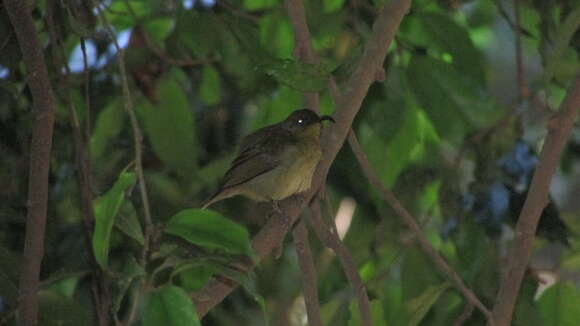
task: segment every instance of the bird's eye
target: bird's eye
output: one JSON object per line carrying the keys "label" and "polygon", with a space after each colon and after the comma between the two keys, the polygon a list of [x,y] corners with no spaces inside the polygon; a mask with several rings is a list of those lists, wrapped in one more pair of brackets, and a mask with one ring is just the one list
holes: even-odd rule
{"label": "bird's eye", "polygon": [[302,125],[304,121],[303,119],[300,119],[296,122],[300,125]]}

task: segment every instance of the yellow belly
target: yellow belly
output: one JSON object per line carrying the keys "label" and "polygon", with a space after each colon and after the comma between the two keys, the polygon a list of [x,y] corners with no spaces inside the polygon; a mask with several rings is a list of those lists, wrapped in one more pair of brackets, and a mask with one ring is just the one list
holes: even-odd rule
{"label": "yellow belly", "polygon": [[321,152],[318,144],[314,144],[317,146],[299,147],[294,147],[288,150],[284,156],[283,163],[275,169],[256,178],[244,185],[245,190],[244,194],[255,200],[262,201],[280,200],[295,194],[303,192],[310,188],[314,171],[321,157]]}

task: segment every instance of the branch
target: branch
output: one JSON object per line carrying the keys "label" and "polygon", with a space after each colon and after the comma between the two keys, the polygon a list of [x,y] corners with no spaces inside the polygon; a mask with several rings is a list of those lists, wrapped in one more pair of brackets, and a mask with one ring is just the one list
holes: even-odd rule
{"label": "branch", "polygon": [[467,303],[464,308],[464,310],[458,317],[455,321],[454,320],[453,326],[462,326],[467,320],[472,315],[474,307],[471,303]]}
{"label": "branch", "polygon": [[[312,64],[318,61],[313,49],[309,30],[305,14],[304,6],[302,0],[286,0],[285,3],[290,20],[294,33],[295,43],[294,56],[303,62]],[[307,107],[318,112],[319,110],[319,95],[315,92],[305,92],[305,103]]]}
{"label": "branch", "polygon": [[372,326],[372,320],[370,310],[370,305],[366,289],[353,259],[349,252],[341,241],[336,230],[336,226],[333,221],[331,227],[327,225],[321,215],[320,205],[319,201],[314,201],[312,205],[312,224],[319,239],[336,254],[342,265],[346,275],[349,281],[352,285],[357,295],[361,317],[364,326]]}
{"label": "branch", "polygon": [[[371,319],[370,306],[367,293],[362,281],[359,275],[355,264],[350,254],[338,236],[337,232],[329,232],[328,227],[320,215],[320,204],[317,197],[311,205],[315,218],[312,222],[318,237],[327,247],[332,249],[336,253],[351,284],[356,290],[359,302],[358,307],[365,326],[371,326],[372,322]],[[309,30],[305,14],[304,6],[302,0],[286,0],[286,5],[289,17],[293,27],[296,43],[294,54],[297,58],[307,63],[316,63],[318,59],[313,49]],[[317,92],[305,93],[305,101],[307,106],[317,111],[319,110],[319,96]],[[336,225],[332,224],[333,228],[334,231]]]}
{"label": "branch", "polygon": [[293,229],[293,236],[301,272],[303,291],[306,307],[309,325],[316,326],[322,326],[323,324],[321,319],[319,301],[317,286],[316,271],[308,241],[308,231],[302,218]]}
{"label": "branch", "polygon": [[[323,183],[330,167],[345,140],[351,125],[370,86],[374,81],[375,73],[384,60],[388,49],[401,22],[410,7],[411,0],[392,0],[382,11],[378,16],[373,28],[373,33],[365,47],[365,51],[359,62],[357,69],[350,78],[346,86],[346,92],[339,102],[337,111],[335,115],[336,124],[324,130],[323,137],[323,157],[317,168],[313,180],[311,189],[302,197],[294,196],[282,202],[281,207],[285,214],[286,218],[276,215],[269,219],[265,225],[252,240],[252,246],[258,261],[266,257],[272,250],[278,246],[288,230],[288,218],[293,224],[305,206],[318,190]],[[193,296],[200,319],[212,308],[224,299],[238,285],[224,284],[215,280],[209,282],[197,293]],[[246,264],[246,268],[250,269],[255,266]]]}
{"label": "branch", "polygon": [[488,320],[491,320],[491,313],[487,308],[477,297],[470,288],[466,286],[461,278],[454,269],[447,264],[447,263],[430,244],[416,221],[406,209],[402,205],[390,190],[384,186],[370,164],[366,155],[360,146],[355,134],[351,131],[349,135],[349,142],[352,150],[356,157],[363,172],[371,184],[380,192],[384,199],[388,203],[407,226],[415,235],[419,243],[423,250],[437,266],[453,282],[455,286],[462,294],[469,303],[476,307],[485,315]]}
{"label": "branch", "polygon": [[580,106],[580,74],[578,74],[570,86],[558,112],[547,126],[548,132],[540,156],[538,165],[534,173],[529,192],[519,217],[516,229],[515,241],[508,260],[507,272],[501,283],[493,311],[493,317],[496,326],[509,325],[512,319],[512,315],[519,291],[531,254],[533,242],[535,238],[536,228],[542,212],[548,202],[549,188],[552,177],[559,164],[561,154],[569,137]]}
{"label": "branch", "polygon": [[[124,49],[120,47],[113,29],[106,17],[100,9],[98,9],[98,14],[109,35],[118,54],[118,61],[122,84],[124,103],[124,107],[129,117],[133,133],[135,165],[135,170],[139,186],[141,200],[143,204],[143,208],[145,229],[145,243],[142,258],[143,263],[145,262],[147,253],[149,249],[150,235],[153,229],[146,184],[143,172],[142,161],[142,152],[143,136],[137,118],[133,109],[133,104],[128,82],[127,74],[124,57]],[[93,7],[99,8],[97,5]]]}
{"label": "branch", "polygon": [[44,253],[44,237],[46,221],[48,194],[50,159],[54,120],[54,100],[51,86],[40,43],[28,5],[28,1],[14,0],[3,0],[17,37],[27,72],[28,85],[32,94],[34,109],[34,117],[32,121],[32,133],[29,172],[28,191],[28,207],[26,225],[25,243],[21,268],[19,309],[22,326],[33,326],[37,324],[39,276],[41,264]]}
{"label": "branch", "polygon": [[[84,117],[86,122],[86,134],[82,133],[74,102],[71,97],[71,93],[68,88],[71,73],[68,65],[62,40],[55,27],[54,10],[57,5],[54,0],[48,0],[46,18],[53,51],[53,65],[66,73],[62,77],[62,82],[65,86],[57,87],[57,96],[64,88],[65,94],[61,95],[68,107],[70,123],[73,133],[73,139],[76,169],[76,177],[84,225],[84,241],[92,270],[91,289],[96,320],[98,325],[105,326],[109,324],[108,315],[111,299],[108,285],[105,277],[97,262],[93,252],[91,239],[95,217],[94,215],[91,170],[90,163],[89,138],[90,134],[89,127],[90,116],[88,90],[86,86],[86,109]],[[86,81],[88,86],[88,63],[83,40],[81,44]]]}

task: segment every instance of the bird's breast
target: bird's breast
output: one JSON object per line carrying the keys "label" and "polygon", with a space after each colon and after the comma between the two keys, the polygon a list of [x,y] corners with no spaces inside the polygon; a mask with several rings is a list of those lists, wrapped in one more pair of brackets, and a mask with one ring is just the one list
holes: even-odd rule
{"label": "bird's breast", "polygon": [[273,190],[271,194],[272,199],[279,200],[290,196],[294,194],[304,192],[310,188],[314,171],[321,157],[321,151],[318,141],[311,144],[307,143],[291,147],[284,154],[285,157],[281,166],[274,170],[273,174],[271,189]]}

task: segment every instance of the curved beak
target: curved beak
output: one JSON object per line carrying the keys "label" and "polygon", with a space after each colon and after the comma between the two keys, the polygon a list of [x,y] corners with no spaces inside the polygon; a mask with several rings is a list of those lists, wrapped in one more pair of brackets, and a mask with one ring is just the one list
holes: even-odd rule
{"label": "curved beak", "polygon": [[328,115],[325,115],[320,117],[319,121],[321,124],[323,120],[324,121],[327,120],[332,122],[335,123],[335,121],[332,117]]}

